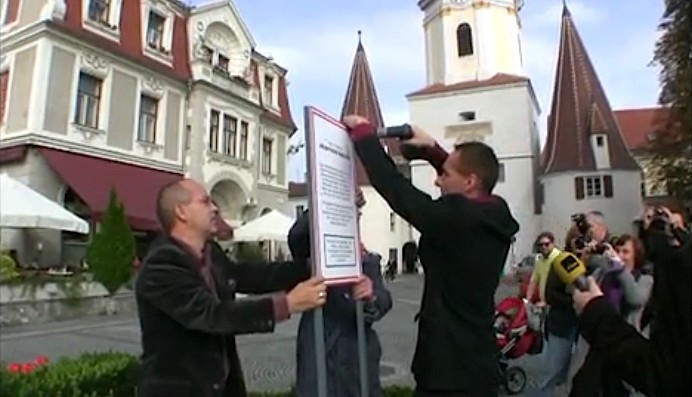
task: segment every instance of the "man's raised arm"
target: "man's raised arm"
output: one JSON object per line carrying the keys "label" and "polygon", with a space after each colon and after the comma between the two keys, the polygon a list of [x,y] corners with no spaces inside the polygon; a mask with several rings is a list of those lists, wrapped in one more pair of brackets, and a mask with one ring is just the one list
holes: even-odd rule
{"label": "man's raised arm", "polygon": [[344,121],[355,147],[357,153],[373,186],[395,212],[419,230],[433,230],[439,226],[439,220],[445,218],[444,208],[440,206],[427,194],[414,187],[408,179],[400,173],[391,159],[384,150],[375,134],[375,127],[364,118],[357,116],[347,116]]}

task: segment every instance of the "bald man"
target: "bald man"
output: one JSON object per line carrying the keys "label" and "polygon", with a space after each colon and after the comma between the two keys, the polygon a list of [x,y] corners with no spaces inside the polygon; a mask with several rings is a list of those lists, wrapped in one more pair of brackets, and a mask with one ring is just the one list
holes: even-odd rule
{"label": "bald man", "polygon": [[[157,215],[165,233],[150,247],[137,278],[135,292],[142,336],[142,365],[138,391],[139,397],[193,397],[243,397],[247,395],[233,335],[272,332],[276,323],[287,319],[289,315],[322,306],[326,299],[326,287],[320,278],[309,278],[309,266],[303,262],[241,264],[219,259],[211,239],[217,231],[217,210],[205,188],[193,180],[186,179],[162,187],[157,200]],[[235,299],[236,292],[266,295],[250,299]]]}

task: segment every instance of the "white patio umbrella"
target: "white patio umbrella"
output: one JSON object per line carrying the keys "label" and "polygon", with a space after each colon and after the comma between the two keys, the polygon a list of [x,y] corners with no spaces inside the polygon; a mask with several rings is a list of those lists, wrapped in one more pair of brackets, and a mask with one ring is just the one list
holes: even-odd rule
{"label": "white patio umbrella", "polygon": [[18,181],[3,173],[0,177],[0,228],[40,228],[70,231],[85,234],[89,234],[89,224],[85,221],[67,210],[58,204]]}
{"label": "white patio umbrella", "polygon": [[233,241],[238,242],[265,241],[275,241],[286,242],[288,233],[294,222],[293,219],[276,210],[272,210],[266,214],[259,217],[234,230]]}

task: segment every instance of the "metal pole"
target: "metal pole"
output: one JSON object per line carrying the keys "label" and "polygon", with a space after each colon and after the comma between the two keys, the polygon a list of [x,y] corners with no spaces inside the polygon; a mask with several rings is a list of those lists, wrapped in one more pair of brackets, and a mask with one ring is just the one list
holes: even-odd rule
{"label": "metal pole", "polygon": [[323,310],[321,307],[314,309],[314,325],[315,345],[315,349],[317,376],[317,387],[318,397],[328,397],[327,392],[326,356],[324,336],[324,325]]}
{"label": "metal pole", "polygon": [[[328,397],[327,392],[326,357],[324,330],[324,322],[323,309],[320,307],[313,310],[316,370],[317,380],[317,397]],[[310,169],[310,157],[311,151],[310,132],[313,127],[311,124],[311,114],[309,106],[304,106],[305,144],[307,150],[306,161],[307,178],[306,185],[311,204],[313,202],[312,195],[311,177],[313,170]],[[316,252],[316,248],[313,243],[315,234],[311,232],[311,257],[315,258],[320,254]],[[316,216],[315,212],[315,208],[310,208],[310,225],[313,225],[312,217]],[[313,267],[313,276],[317,269]]]}
{"label": "metal pole", "polygon": [[360,397],[369,397],[369,382],[367,362],[367,344],[365,332],[364,305],[362,300],[356,300],[356,311],[357,333],[359,365],[360,391],[361,389]]}

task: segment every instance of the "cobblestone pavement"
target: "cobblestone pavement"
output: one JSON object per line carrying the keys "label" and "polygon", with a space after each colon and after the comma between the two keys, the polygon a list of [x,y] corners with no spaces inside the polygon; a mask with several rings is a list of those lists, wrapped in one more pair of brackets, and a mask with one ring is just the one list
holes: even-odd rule
{"label": "cobblestone pavement", "polygon": [[[41,353],[53,360],[63,356],[73,356],[84,352],[114,350],[138,354],[140,350],[139,343],[139,331],[136,318],[115,316],[91,318],[47,324],[28,325],[3,329],[0,335],[0,361],[29,360]],[[387,284],[394,297],[394,308],[376,327],[383,345],[383,357],[381,371],[383,381],[387,384],[413,384],[409,369],[416,337],[413,319],[418,309],[422,282],[421,276],[403,276]],[[238,337],[238,343],[248,386],[252,390],[282,390],[290,387],[294,377],[295,336],[297,332],[298,316],[288,322],[279,325],[273,334],[246,336]],[[515,363],[525,369],[529,375],[529,386],[534,386],[540,377],[541,356],[521,358]],[[498,300],[516,292],[515,288],[501,284],[497,294]]]}

